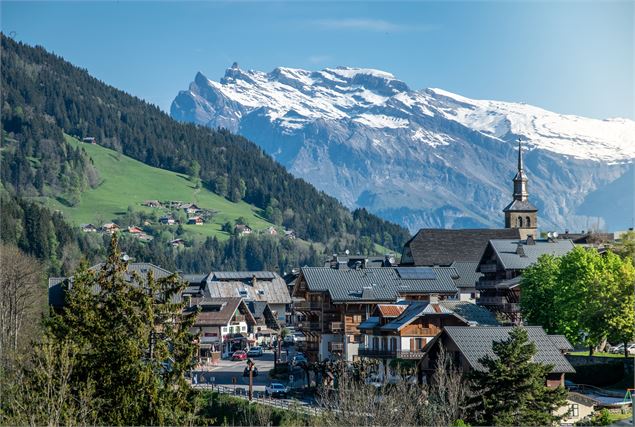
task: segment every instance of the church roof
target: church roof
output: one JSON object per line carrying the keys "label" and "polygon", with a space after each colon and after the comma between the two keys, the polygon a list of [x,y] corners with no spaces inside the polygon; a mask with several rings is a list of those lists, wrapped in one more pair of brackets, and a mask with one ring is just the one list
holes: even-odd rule
{"label": "church roof", "polygon": [[418,233],[406,243],[404,249],[409,249],[413,260],[412,265],[419,266],[449,266],[456,261],[465,262],[479,262],[489,240],[498,239],[520,239],[520,233],[519,229],[507,228],[509,229],[420,229]]}
{"label": "church roof", "polygon": [[514,200],[502,210],[505,212],[512,211],[525,212],[537,212],[538,210],[533,204],[528,201]]}

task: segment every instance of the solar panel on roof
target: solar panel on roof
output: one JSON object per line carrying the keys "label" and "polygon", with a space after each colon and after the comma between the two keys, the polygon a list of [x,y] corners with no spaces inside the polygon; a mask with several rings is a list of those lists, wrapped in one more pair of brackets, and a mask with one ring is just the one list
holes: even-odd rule
{"label": "solar panel on roof", "polygon": [[256,279],[274,279],[275,277],[274,273],[266,271],[258,271],[256,272],[215,272],[214,275],[217,279],[222,280],[232,279],[236,280],[249,279],[253,278],[255,276]]}
{"label": "solar panel on roof", "polygon": [[397,272],[402,279],[411,280],[421,279],[424,280],[433,280],[437,278],[436,273],[432,268],[428,267],[410,267],[406,268],[397,268]]}

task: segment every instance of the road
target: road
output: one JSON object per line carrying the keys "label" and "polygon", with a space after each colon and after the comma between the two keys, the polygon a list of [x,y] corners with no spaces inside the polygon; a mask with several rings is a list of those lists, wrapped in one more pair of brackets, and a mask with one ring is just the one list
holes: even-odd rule
{"label": "road", "polygon": [[[249,382],[249,378],[243,376],[243,371],[247,365],[245,360],[241,361],[221,360],[217,366],[205,371],[193,371],[192,374],[196,376],[199,384],[210,384],[230,386],[248,389]],[[265,386],[272,382],[268,375],[270,370],[274,367],[274,352],[269,350],[264,352],[263,356],[251,358],[260,373],[253,378],[254,391],[264,392]],[[293,387],[301,387],[304,383],[304,372],[300,369],[295,369],[294,376]],[[290,359],[296,353],[292,345],[289,349],[288,356]],[[281,359],[286,360],[287,352],[283,347],[281,354]],[[291,385],[289,381],[274,380],[280,382],[286,385]],[[236,384],[232,381],[235,377]]]}

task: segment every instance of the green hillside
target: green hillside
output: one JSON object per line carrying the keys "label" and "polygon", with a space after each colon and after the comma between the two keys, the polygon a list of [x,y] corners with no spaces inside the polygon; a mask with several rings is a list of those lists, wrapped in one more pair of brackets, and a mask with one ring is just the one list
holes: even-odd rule
{"label": "green hillside", "polygon": [[212,221],[203,225],[184,225],[185,230],[193,236],[208,236],[215,235],[219,238],[227,238],[228,234],[220,230],[221,226],[228,221],[233,221],[242,216],[254,230],[264,229],[272,225],[260,216],[260,210],[244,202],[234,203],[203,188],[195,189],[193,183],[185,175],[149,166],[145,164],[98,145],[83,143],[67,135],[65,140],[75,147],[81,146],[91,158],[100,175],[101,183],[97,188],[88,190],[82,193],[80,202],[77,206],[69,207],[55,199],[48,198],[44,201],[50,208],[61,210],[69,220],[76,224],[116,220],[117,216],[123,215],[128,206],[137,211],[154,212],[161,216],[169,211],[161,209],[155,209],[142,206],[143,200],[178,201],[195,203],[201,208],[214,210],[218,213],[212,217]]}

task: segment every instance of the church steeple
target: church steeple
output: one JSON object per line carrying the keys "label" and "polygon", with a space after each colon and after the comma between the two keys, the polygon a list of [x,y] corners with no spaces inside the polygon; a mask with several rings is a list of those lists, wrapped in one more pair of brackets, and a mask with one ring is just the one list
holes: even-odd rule
{"label": "church steeple", "polygon": [[520,138],[518,140],[518,149],[517,172],[513,179],[514,187],[512,202],[503,210],[505,214],[505,228],[516,228],[520,229],[522,238],[532,235],[536,238],[537,228],[537,209],[528,201],[527,182],[527,177],[525,176],[522,152],[522,142]]}
{"label": "church steeple", "polygon": [[524,174],[523,166],[522,147],[522,143],[520,137],[518,140],[518,170],[513,180],[514,184],[514,191],[513,196],[514,200],[524,201],[528,201],[527,183],[527,179]]}

